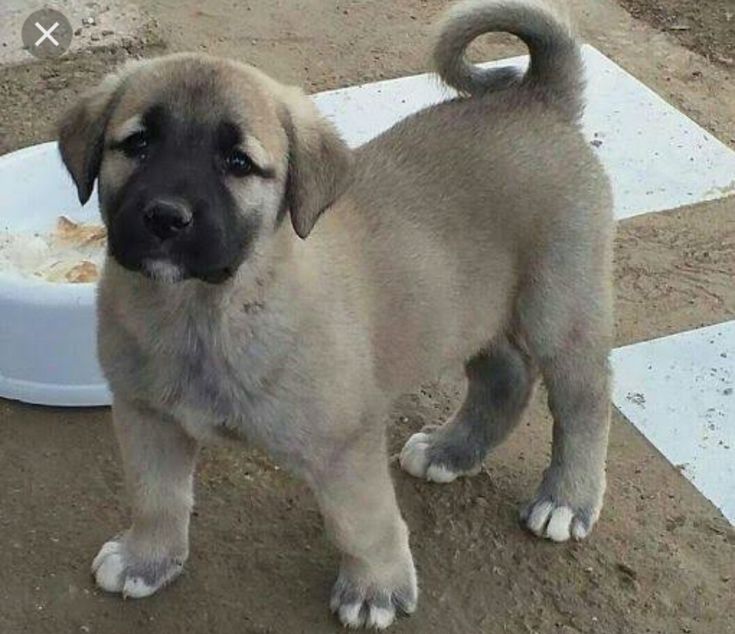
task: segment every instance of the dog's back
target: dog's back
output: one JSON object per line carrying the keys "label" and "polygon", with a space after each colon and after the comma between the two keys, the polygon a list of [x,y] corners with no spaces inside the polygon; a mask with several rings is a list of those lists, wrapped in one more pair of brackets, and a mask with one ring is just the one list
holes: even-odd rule
{"label": "dog's back", "polygon": [[[435,63],[442,80],[461,91],[459,97],[416,113],[357,150],[352,185],[340,203],[323,220],[314,237],[324,237],[334,250],[360,243],[360,256],[373,277],[365,286],[379,285],[387,291],[374,303],[375,320],[391,334],[380,337],[395,343],[413,329],[387,324],[385,315],[409,314],[418,297],[434,293],[432,314],[424,315],[414,329],[443,346],[448,363],[465,357],[489,339],[493,331],[509,327],[524,280],[553,251],[589,249],[588,268],[602,278],[608,274],[612,222],[610,186],[601,165],[580,131],[579,120],[582,112],[583,70],[579,50],[568,26],[541,2],[466,2],[453,9],[441,28],[435,51]],[[530,69],[524,74],[512,68],[479,70],[464,60],[464,50],[475,37],[487,31],[512,31],[527,42],[531,51]],[[405,350],[412,347],[389,344],[382,349],[388,359],[382,376],[413,381],[417,376],[408,370]],[[412,366],[431,375],[437,368],[421,360]]]}
{"label": "dog's back", "polygon": [[[435,67],[443,81],[461,92],[458,98],[426,109],[402,121],[357,151],[355,178],[351,192],[359,207],[370,206],[373,227],[390,233],[392,223],[413,223],[464,250],[478,241],[500,248],[509,242],[553,239],[552,225],[563,223],[591,227],[587,240],[609,232],[611,221],[611,195],[608,180],[594,152],[580,131],[579,121],[583,108],[584,73],[579,48],[568,24],[545,3],[510,0],[492,2],[471,0],[454,7],[442,24],[434,52]],[[532,54],[529,69],[525,74],[514,68],[481,69],[466,62],[465,49],[475,37],[490,31],[505,31],[516,34],[527,43]]]}

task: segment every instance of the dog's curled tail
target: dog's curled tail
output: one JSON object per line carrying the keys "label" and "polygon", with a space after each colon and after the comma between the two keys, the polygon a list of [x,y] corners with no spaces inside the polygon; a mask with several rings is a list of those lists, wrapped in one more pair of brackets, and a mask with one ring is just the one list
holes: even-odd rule
{"label": "dog's curled tail", "polygon": [[[580,51],[569,21],[544,0],[464,0],[450,9],[441,23],[433,57],[436,70],[443,81],[465,95],[478,96],[484,93],[516,86],[532,91],[542,100],[558,110],[568,121],[577,121],[583,110],[584,75]],[[518,37],[527,45],[531,57],[529,69],[525,74],[515,68],[509,67],[483,69],[472,64],[465,57],[466,48],[478,36],[491,32],[508,32]]]}

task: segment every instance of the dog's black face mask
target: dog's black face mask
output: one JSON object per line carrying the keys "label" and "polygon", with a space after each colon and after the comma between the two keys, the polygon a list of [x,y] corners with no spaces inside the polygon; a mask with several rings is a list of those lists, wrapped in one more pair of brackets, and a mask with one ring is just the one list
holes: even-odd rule
{"label": "dog's black face mask", "polygon": [[289,216],[295,234],[305,240],[319,217],[344,190],[349,181],[350,151],[308,98],[294,89],[282,87],[246,66],[225,60],[182,54],[130,65],[92,89],[62,117],[59,128],[59,150],[83,204],[89,200],[97,181],[102,215],[108,230],[109,255],[123,267],[166,283],[192,278],[215,284],[227,280],[247,261],[265,252],[256,243],[266,244]]}
{"label": "dog's black face mask", "polygon": [[125,268],[168,282],[194,277],[211,283],[222,282],[232,275],[247,256],[258,230],[258,219],[251,214],[246,216],[240,211],[225,179],[253,177],[256,167],[238,147],[242,140],[240,129],[226,121],[205,124],[181,121],[161,106],[154,106],[143,115],[140,127],[124,138],[109,143],[107,151],[122,153],[135,167],[123,187],[114,192],[101,191],[101,202],[108,227],[108,243],[111,256]]}

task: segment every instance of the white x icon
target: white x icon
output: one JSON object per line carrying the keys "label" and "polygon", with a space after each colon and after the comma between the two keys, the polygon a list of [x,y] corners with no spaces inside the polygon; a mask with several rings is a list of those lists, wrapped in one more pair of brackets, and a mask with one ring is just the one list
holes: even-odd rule
{"label": "white x icon", "polygon": [[37,47],[47,39],[51,41],[54,46],[59,46],[59,42],[51,35],[59,26],[59,22],[55,22],[47,31],[43,26],[37,22],[35,22],[35,26],[40,30],[42,34],[40,38],[35,42],[35,46]]}

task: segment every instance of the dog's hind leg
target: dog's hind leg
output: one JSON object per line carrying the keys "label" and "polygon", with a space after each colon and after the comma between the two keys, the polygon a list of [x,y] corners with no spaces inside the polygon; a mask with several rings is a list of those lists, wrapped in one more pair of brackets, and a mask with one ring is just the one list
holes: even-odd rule
{"label": "dog's hind leg", "polygon": [[416,477],[443,483],[452,481],[459,476],[477,474],[488,452],[502,442],[520,420],[533,390],[536,373],[527,355],[505,336],[501,336],[486,350],[473,357],[466,365],[467,386],[464,402],[450,420],[440,427],[428,427],[412,436],[406,443],[401,453],[400,462],[403,469]]}
{"label": "dog's hind leg", "polygon": [[608,359],[612,332],[612,297],[608,269],[610,258],[592,257],[593,249],[604,255],[608,245],[579,240],[579,244],[588,244],[589,251],[580,248],[566,251],[557,248],[536,274],[534,283],[522,291],[518,304],[519,326],[531,353],[538,364],[548,392],[548,404],[553,417],[553,439],[551,461],[534,498],[521,512],[521,518],[529,530],[537,535],[557,541],[585,538],[600,515],[605,487],[605,470],[610,414],[610,376]]}

